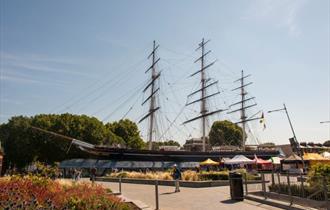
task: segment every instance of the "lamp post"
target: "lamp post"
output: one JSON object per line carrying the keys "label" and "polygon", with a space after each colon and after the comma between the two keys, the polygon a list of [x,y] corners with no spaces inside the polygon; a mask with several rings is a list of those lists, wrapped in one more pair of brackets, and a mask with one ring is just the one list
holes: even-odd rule
{"label": "lamp post", "polygon": [[320,124],[330,123],[330,121],[321,121]]}
{"label": "lamp post", "polygon": [[296,136],[291,120],[286,107],[285,103],[283,103],[283,108],[269,111],[267,112],[270,113],[280,111],[285,111],[287,117],[290,125],[291,131],[292,131],[294,140],[297,145],[301,159],[302,159],[303,170],[305,170],[305,166],[303,157],[303,153],[301,149],[300,145],[296,137]]}

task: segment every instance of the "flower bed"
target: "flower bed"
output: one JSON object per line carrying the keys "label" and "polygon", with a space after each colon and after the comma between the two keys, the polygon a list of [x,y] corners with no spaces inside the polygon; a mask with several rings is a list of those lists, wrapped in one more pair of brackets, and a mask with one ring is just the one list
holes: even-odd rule
{"label": "flower bed", "polygon": [[14,176],[15,177],[3,178],[0,179],[0,207],[4,209],[77,209],[81,210],[86,209],[102,209],[125,210],[131,209],[127,204],[123,203],[121,199],[110,194],[109,191],[99,185],[92,185],[88,183],[70,183],[62,184],[59,182],[50,180],[50,179],[41,177],[31,176],[22,177]]}

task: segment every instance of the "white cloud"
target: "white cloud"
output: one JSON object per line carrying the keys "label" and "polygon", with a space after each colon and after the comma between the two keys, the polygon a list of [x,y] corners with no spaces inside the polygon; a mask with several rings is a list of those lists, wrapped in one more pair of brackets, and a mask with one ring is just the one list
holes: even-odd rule
{"label": "white cloud", "polygon": [[52,85],[59,86],[63,87],[67,85],[67,84],[61,81],[49,80],[43,80],[34,78],[21,73],[16,72],[7,70],[8,71],[3,71],[0,76],[0,81],[6,81],[20,83],[38,84],[41,85]]}
{"label": "white cloud", "polygon": [[293,37],[299,36],[301,32],[299,27],[298,20],[298,16],[302,9],[305,4],[306,4],[307,0],[253,0],[250,4],[247,10],[246,14],[241,17],[242,20],[248,20],[263,21],[270,25],[282,29],[286,29],[289,35]]}
{"label": "white cloud", "polygon": [[[80,72],[72,69],[75,64],[72,60],[65,59],[59,58],[48,57],[44,55],[30,54],[12,54],[4,52],[0,52],[1,62],[1,67],[8,67],[12,69],[16,69],[22,71],[34,71],[48,73],[66,74],[70,74],[78,76],[85,76],[89,77],[90,75],[83,72]],[[2,73],[7,69],[1,69]]]}

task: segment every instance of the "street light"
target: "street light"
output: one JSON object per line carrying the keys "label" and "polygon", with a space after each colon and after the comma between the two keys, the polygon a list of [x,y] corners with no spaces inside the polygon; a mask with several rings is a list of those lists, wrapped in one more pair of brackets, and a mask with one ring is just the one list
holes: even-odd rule
{"label": "street light", "polygon": [[298,148],[300,156],[302,160],[303,169],[305,170],[305,166],[303,158],[303,153],[301,149],[300,145],[296,137],[295,131],[294,131],[291,120],[288,113],[285,103],[283,103],[283,108],[269,111],[267,112],[270,113],[280,111],[285,111],[286,114],[290,125],[291,130],[293,134],[293,138]]}
{"label": "street light", "polygon": [[329,123],[330,123],[330,121],[321,121],[320,124]]}

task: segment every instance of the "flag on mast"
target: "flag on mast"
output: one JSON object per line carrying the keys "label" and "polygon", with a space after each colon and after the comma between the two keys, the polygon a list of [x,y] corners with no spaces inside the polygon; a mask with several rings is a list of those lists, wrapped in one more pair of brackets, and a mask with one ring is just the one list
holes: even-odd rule
{"label": "flag on mast", "polygon": [[264,116],[264,112],[262,112],[262,114],[260,118],[260,121],[259,121],[263,126],[263,130],[267,129],[266,128],[265,120]]}

